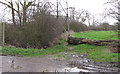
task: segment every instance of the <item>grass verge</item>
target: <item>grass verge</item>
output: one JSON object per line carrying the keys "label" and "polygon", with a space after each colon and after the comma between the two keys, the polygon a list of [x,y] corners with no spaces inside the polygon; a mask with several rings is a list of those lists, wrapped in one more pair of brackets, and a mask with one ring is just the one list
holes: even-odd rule
{"label": "grass verge", "polygon": [[26,49],[22,48],[17,48],[13,46],[6,46],[2,47],[2,51],[1,49],[0,52],[5,54],[12,55],[18,55],[31,56],[42,56],[54,54],[57,53],[55,54],[62,52],[64,52],[67,48],[68,47],[64,47],[64,43],[62,43],[66,41],[62,40],[61,40],[59,45],[56,45],[53,47],[45,49],[36,49],[30,48]]}

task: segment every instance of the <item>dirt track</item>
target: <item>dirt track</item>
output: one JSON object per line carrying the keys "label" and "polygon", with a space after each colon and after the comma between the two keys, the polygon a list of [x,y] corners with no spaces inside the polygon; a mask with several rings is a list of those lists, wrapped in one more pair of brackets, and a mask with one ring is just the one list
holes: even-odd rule
{"label": "dirt track", "polygon": [[66,56],[71,57],[72,58],[68,60],[64,59],[57,59],[51,56],[47,56],[40,58],[42,57],[25,57],[9,56],[1,56],[2,58],[2,67],[1,67],[3,72],[56,72],[54,71],[59,72],[118,72],[119,68],[118,67],[118,63],[103,63],[101,62],[97,63],[90,59],[87,59],[87,56],[89,56],[84,54],[82,55],[78,55],[75,53],[63,53],[67,55]]}

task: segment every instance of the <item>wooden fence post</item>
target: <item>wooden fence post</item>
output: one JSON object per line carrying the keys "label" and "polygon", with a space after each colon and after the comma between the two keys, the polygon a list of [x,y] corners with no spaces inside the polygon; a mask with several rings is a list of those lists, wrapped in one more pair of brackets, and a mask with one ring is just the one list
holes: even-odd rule
{"label": "wooden fence post", "polygon": [[2,46],[2,23],[0,23],[0,46]]}
{"label": "wooden fence post", "polygon": [[5,44],[5,25],[6,24],[2,23],[2,46],[6,45]]}

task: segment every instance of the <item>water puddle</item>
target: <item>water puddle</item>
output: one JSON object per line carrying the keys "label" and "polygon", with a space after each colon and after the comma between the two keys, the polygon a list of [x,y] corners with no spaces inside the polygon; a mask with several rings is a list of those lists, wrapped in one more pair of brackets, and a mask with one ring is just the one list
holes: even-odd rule
{"label": "water puddle", "polygon": [[67,54],[71,56],[70,57],[72,56],[73,57],[69,60],[64,59],[60,60],[56,60],[52,58],[48,57],[42,57],[44,58],[36,57],[24,57],[8,56],[2,56],[2,66],[0,66],[1,67],[3,72],[118,72],[119,70],[119,68],[110,63],[96,63],[90,59],[88,59],[82,55],[71,54]]}
{"label": "water puddle", "polygon": [[82,69],[80,69],[76,67],[72,68],[68,67],[66,68],[64,68],[63,71],[68,72],[95,72],[93,71]]}
{"label": "water puddle", "polygon": [[57,71],[61,71],[65,66],[66,68],[66,65],[67,61],[61,60],[63,61],[54,60],[46,57],[42,58],[38,57],[23,57],[9,56],[4,56],[3,58],[2,56],[3,70],[1,71],[6,72],[50,72],[54,71],[52,72]]}

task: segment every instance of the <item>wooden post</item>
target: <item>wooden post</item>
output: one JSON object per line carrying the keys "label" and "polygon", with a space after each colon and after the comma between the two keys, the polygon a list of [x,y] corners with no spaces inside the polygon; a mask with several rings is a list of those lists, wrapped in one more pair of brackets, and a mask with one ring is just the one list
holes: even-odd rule
{"label": "wooden post", "polygon": [[68,6],[68,1],[66,0],[66,5],[67,9],[65,10],[67,10],[67,14],[66,14],[68,27],[68,38],[70,36],[70,32],[69,25],[69,20],[68,9],[69,9]]}
{"label": "wooden post", "polygon": [[0,21],[0,46],[2,46],[2,23]]}
{"label": "wooden post", "polygon": [[58,0],[57,1],[57,20],[59,16],[58,11],[59,13],[59,5]]}
{"label": "wooden post", "polygon": [[6,45],[5,44],[5,25],[6,24],[2,23],[2,46]]}

